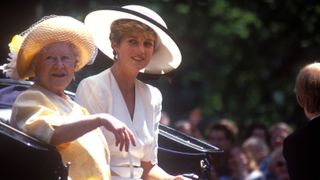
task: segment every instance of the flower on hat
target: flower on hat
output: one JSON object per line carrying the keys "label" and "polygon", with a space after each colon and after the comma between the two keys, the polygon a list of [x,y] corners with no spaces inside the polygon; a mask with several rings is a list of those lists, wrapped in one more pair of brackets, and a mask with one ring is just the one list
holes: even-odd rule
{"label": "flower on hat", "polygon": [[10,51],[16,53],[18,52],[24,39],[21,35],[16,35],[14,36],[13,36],[12,40],[9,44]]}
{"label": "flower on hat", "polygon": [[2,64],[4,65],[0,66],[0,70],[2,70],[6,77],[10,77],[10,78],[18,80],[19,78],[19,76],[16,67],[17,56],[21,46],[24,39],[21,35],[14,35],[10,43],[8,44],[10,51],[8,54],[9,57],[6,59],[11,63]]}

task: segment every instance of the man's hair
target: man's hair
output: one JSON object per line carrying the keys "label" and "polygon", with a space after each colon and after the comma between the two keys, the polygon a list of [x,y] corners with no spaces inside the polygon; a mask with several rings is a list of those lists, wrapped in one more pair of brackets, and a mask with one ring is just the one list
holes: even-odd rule
{"label": "man's hair", "polygon": [[296,79],[295,90],[297,97],[301,99],[304,103],[305,107],[306,110],[311,113],[320,112],[320,63],[316,62],[307,65],[302,68],[299,73]]}

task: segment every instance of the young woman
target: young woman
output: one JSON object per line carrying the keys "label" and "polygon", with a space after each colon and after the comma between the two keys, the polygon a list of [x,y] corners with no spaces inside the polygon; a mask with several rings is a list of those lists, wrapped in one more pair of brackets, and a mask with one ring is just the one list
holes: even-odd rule
{"label": "young woman", "polygon": [[[183,176],[172,176],[168,174],[157,165],[158,129],[161,114],[162,102],[162,95],[158,89],[137,79],[138,73],[145,73],[157,75],[167,73],[178,67],[181,61],[181,55],[179,49],[171,37],[162,18],[153,11],[145,7],[134,5],[120,7],[111,7],[108,9],[95,11],[87,15],[85,23],[92,33],[98,48],[110,58],[114,60],[112,67],[107,69],[99,74],[84,79],[79,85],[76,94],[76,101],[85,107],[92,113],[109,113],[121,120],[129,127],[134,134],[136,141],[136,147],[130,147],[128,152],[121,152],[111,144],[110,146],[112,179],[135,179],[139,178],[148,179],[184,179]],[[108,141],[111,143],[115,140],[104,131]]]}

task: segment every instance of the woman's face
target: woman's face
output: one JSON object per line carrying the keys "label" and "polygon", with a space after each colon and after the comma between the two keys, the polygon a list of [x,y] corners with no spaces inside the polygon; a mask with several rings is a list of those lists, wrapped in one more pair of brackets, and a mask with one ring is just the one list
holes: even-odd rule
{"label": "woman's face", "polygon": [[34,63],[35,67],[35,79],[38,84],[50,91],[59,95],[63,95],[62,94],[73,78],[76,66],[76,57],[75,50],[68,43],[62,42],[58,42],[60,43],[55,43],[48,45],[42,49],[38,55],[35,59]]}
{"label": "woman's face", "polygon": [[128,71],[131,71],[137,73],[142,69],[146,67],[149,63],[153,54],[155,45],[155,40],[153,39],[149,39],[142,35],[143,34],[136,33],[135,34],[124,36],[121,41],[120,44],[114,44],[113,47],[115,51],[116,51],[118,55],[118,60],[117,58],[116,63],[118,63]]}

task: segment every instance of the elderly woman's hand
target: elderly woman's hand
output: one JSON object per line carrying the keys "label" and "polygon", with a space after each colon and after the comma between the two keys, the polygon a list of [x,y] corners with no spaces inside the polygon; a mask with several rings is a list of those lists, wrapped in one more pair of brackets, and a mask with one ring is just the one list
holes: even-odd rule
{"label": "elderly woman's hand", "polygon": [[116,146],[120,145],[119,146],[119,150],[122,151],[124,148],[127,152],[129,150],[129,146],[130,142],[135,146],[136,145],[135,142],[134,136],[132,132],[124,123],[117,119],[113,116],[108,114],[99,114],[98,117],[102,120],[102,124],[105,128],[113,133],[115,137],[116,141]]}

